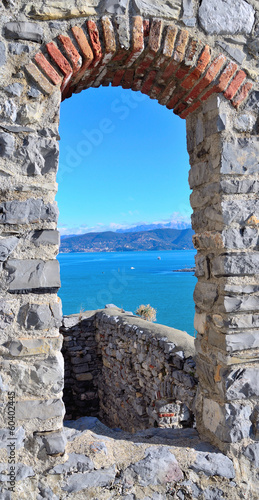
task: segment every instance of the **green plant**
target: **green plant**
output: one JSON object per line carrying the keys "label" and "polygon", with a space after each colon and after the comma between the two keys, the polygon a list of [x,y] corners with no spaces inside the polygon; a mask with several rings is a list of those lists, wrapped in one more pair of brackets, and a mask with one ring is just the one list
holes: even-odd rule
{"label": "green plant", "polygon": [[151,304],[144,305],[142,304],[137,308],[136,313],[138,315],[142,318],[148,321],[155,322],[156,320],[156,309],[155,309],[149,305]]}

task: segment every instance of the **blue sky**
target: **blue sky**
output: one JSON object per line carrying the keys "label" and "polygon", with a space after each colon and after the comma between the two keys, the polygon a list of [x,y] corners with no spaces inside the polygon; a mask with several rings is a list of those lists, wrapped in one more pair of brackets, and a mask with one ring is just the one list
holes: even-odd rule
{"label": "blue sky", "polygon": [[63,102],[61,106],[60,140],[60,163],[58,175],[59,190],[56,198],[60,209],[59,226],[61,234],[82,233],[89,231],[115,230],[121,227],[129,227],[140,223],[167,222],[171,220],[189,220],[191,212],[189,201],[190,192],[188,182],[189,161],[186,146],[185,122],[164,107],[139,92],[110,87],[106,88],[101,87],[97,89],[91,88]]}

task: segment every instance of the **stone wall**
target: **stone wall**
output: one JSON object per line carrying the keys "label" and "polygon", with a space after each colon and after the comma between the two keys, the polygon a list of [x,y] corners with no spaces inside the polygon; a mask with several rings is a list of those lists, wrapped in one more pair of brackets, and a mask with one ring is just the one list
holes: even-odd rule
{"label": "stone wall", "polygon": [[[8,412],[15,403],[15,429],[21,438],[16,450],[16,461],[27,467],[34,463],[35,474],[39,474],[66,451],[62,432],[64,409],[62,390],[64,378],[60,333],[61,306],[56,294],[60,284],[57,256],[59,240],[57,229],[58,210],[55,201],[57,187],[59,110],[61,100],[90,87],[113,85],[145,93],[187,121],[187,142],[191,165],[190,184],[192,188],[193,224],[196,234],[198,284],[195,291],[196,308],[198,392],[196,403],[197,428],[207,439],[235,457],[235,467],[246,471],[258,461],[258,326],[259,322],[258,263],[258,99],[258,56],[259,10],[257,0],[109,0],[42,0],[35,2],[20,0],[4,0],[0,5],[0,246],[1,397],[0,426],[3,437],[8,435]],[[4,437],[0,453],[1,464],[8,464],[8,442]],[[73,165],[69,160],[63,171],[72,173]],[[83,141],[76,147],[82,152],[89,143]],[[50,446],[53,433],[58,446]],[[22,498],[21,487],[17,498]]]}
{"label": "stone wall", "polygon": [[67,412],[67,418],[74,418],[89,415],[97,416],[110,427],[117,427],[132,432],[154,426],[165,427],[192,427],[194,423],[194,402],[198,380],[195,378],[194,339],[184,332],[160,325],[156,325],[126,313],[122,313],[120,309],[115,308],[65,317],[61,331],[64,337],[63,352],[65,363],[65,377],[64,400]]}

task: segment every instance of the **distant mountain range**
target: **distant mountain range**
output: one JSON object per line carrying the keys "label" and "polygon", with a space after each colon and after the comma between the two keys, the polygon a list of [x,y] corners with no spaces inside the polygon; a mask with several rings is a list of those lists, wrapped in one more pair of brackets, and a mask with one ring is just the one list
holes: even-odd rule
{"label": "distant mountain range", "polygon": [[158,229],[134,232],[130,231],[123,233],[109,231],[96,233],[88,233],[81,235],[66,237],[61,240],[60,253],[80,252],[104,252],[127,251],[168,250],[193,249],[192,237],[195,232],[190,228],[181,230],[179,229],[164,228]]}
{"label": "distant mountain range", "polygon": [[168,228],[169,229],[190,229],[191,227],[192,226],[188,223],[183,221],[170,221],[172,222],[164,223],[160,223],[144,224],[125,229],[120,229],[116,230],[116,234],[117,233],[136,232],[147,231],[158,229]]}

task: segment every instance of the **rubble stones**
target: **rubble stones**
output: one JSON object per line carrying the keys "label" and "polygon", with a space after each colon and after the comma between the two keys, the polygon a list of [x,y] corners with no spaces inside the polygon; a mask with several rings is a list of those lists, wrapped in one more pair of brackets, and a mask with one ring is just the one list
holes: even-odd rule
{"label": "rubble stones", "polygon": [[0,261],[4,262],[9,257],[16,247],[18,245],[19,239],[15,237],[11,237],[9,238],[0,238]]}
{"label": "rubble stones", "polygon": [[192,467],[196,472],[203,472],[207,475],[212,476],[216,475],[232,479],[235,477],[235,473],[233,463],[229,458],[221,453],[215,453],[197,452],[196,460]]}
{"label": "rubble stones", "polygon": [[0,157],[9,157],[13,154],[15,145],[15,141],[13,136],[9,134],[4,132],[0,132]]}
{"label": "rubble stones", "polygon": [[207,34],[227,34],[250,33],[253,27],[255,16],[254,8],[244,0],[202,0],[199,10],[199,20],[202,27]]}
{"label": "rubble stones", "polygon": [[0,43],[0,66],[4,66],[6,62],[6,50],[5,45],[1,40]]}
{"label": "rubble stones", "polygon": [[[52,203],[44,204],[41,199],[29,199],[26,201],[11,201],[5,202],[0,204],[0,224],[27,224],[39,222],[39,221],[56,222],[58,218],[58,211],[56,203],[50,204]],[[1,142],[1,136],[0,139]]]}
{"label": "rubble stones", "polygon": [[79,473],[76,475],[68,478],[66,485],[61,488],[69,493],[75,493],[83,490],[87,488],[100,487],[107,487],[112,485],[115,479],[116,473],[115,467],[111,467],[111,468],[93,471],[83,474]]}
{"label": "rubble stones", "polygon": [[252,462],[257,469],[259,466],[259,443],[254,443],[247,446],[244,452],[244,455]]}

